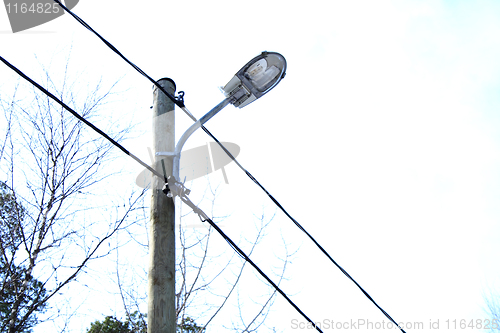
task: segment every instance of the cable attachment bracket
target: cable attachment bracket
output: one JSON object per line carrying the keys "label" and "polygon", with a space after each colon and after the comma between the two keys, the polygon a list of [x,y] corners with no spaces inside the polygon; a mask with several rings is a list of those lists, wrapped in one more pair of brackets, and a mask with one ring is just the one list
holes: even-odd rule
{"label": "cable attachment bracket", "polygon": [[173,176],[169,176],[166,180],[166,182],[162,189],[162,192],[171,198],[178,196],[182,198],[187,197],[191,192],[190,190],[185,187],[183,183],[179,182]]}
{"label": "cable attachment bracket", "polygon": [[181,107],[184,107],[185,106],[184,103],[184,98],[185,92],[183,91],[179,91],[177,96],[175,97],[178,103],[182,105],[178,105]]}
{"label": "cable attachment bracket", "polygon": [[165,184],[162,189],[162,192],[168,196],[166,197],[173,198],[177,195],[180,199],[180,200],[189,206],[193,210],[195,214],[197,214],[202,222],[208,221],[210,219],[206,213],[198,207],[190,200],[188,195],[192,192],[184,186],[184,184],[175,180],[175,177],[169,176]]}

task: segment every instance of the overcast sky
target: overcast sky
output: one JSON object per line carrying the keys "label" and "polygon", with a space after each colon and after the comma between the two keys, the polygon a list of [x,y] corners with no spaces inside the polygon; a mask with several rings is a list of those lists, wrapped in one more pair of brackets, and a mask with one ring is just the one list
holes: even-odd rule
{"label": "overcast sky", "polygon": [[[206,125],[217,138],[240,145],[239,160],[277,199],[373,297],[397,322],[423,322],[427,332],[430,321],[440,320],[440,330],[446,330],[446,321],[486,319],[484,296],[496,289],[500,294],[499,244],[500,195],[500,4],[496,1],[251,1],[153,1],[143,2],[82,0],[73,10],[153,78],[171,77],[185,94],[186,107],[198,118],[224,98],[218,87],[225,85],[239,68],[263,50],[280,52],[288,61],[287,77],[268,95],[241,110],[229,106]],[[21,33],[12,34],[5,10],[0,10],[0,54],[28,74],[39,75],[39,63],[48,66],[55,54],[66,53],[71,45],[72,66],[87,76],[113,82],[120,78],[127,97],[110,113],[125,112],[144,134],[127,144],[127,148],[145,161],[149,161],[152,92],[151,83],[135,72],[100,41],[68,15]],[[314,321],[387,320],[340,271],[334,267],[280,211],[274,221],[286,240],[298,251],[282,287]],[[226,166],[229,185],[222,184],[217,204],[220,215],[232,214],[225,226],[236,239],[253,214],[276,211],[271,201],[234,165]],[[311,331],[295,329],[304,320],[278,296],[268,325],[284,332]],[[16,76],[4,66],[0,66],[0,88],[14,85]],[[176,136],[180,136],[191,121],[180,111],[176,113]],[[195,134],[185,147],[203,146],[210,140],[202,133]],[[210,175],[212,183],[224,182],[221,172]],[[141,167],[130,164],[129,174],[139,174]],[[51,71],[60,72],[64,64],[51,63]],[[124,177],[123,182],[133,187],[135,177]],[[480,330],[468,328],[459,332],[475,332]],[[264,283],[253,286],[267,290]],[[264,271],[272,269],[262,261]]]}

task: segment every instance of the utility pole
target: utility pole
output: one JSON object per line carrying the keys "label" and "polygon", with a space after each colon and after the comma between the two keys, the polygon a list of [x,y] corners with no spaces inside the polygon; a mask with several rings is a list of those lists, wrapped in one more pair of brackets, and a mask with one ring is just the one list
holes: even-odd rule
{"label": "utility pole", "polygon": [[[176,333],[175,285],[175,210],[173,198],[167,197],[162,191],[164,184],[164,179],[152,176],[152,193],[149,232],[149,265],[148,288],[148,333]],[[153,92],[154,96],[153,107],[153,151],[155,163],[153,167],[161,174],[164,174],[161,159],[164,163],[166,176],[172,175],[173,164],[172,157],[156,156],[156,152],[163,151],[173,152],[175,147],[175,121],[174,110],[175,104],[160,90],[155,86]],[[175,83],[170,79],[163,78],[157,82],[172,95],[175,95]]]}

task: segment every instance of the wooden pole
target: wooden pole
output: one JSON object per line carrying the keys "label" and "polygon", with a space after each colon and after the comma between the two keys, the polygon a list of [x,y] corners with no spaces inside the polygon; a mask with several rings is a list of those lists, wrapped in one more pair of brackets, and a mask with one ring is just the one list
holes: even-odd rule
{"label": "wooden pole", "polygon": [[[148,286],[148,333],[176,333],[175,285],[175,209],[173,199],[166,196],[162,191],[164,181],[158,177],[153,177],[149,235],[149,263]],[[175,123],[174,110],[175,104],[158,88],[154,86],[153,117],[153,150],[156,170],[163,175],[163,169],[160,161],[163,159],[167,176],[172,174],[172,159],[155,155],[159,151],[174,151],[175,145]],[[173,96],[175,93],[175,84],[172,80],[163,78],[157,82]]]}

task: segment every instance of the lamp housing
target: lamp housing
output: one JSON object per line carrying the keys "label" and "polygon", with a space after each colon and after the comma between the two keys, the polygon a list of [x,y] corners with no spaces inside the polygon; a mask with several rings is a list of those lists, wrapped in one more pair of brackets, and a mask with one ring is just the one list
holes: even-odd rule
{"label": "lamp housing", "polygon": [[274,52],[270,52],[264,51],[258,56],[254,58],[241,68],[229,82],[225,86],[221,88],[224,94],[235,107],[242,108],[264,95],[277,85],[286,75],[286,60],[281,54]]}

